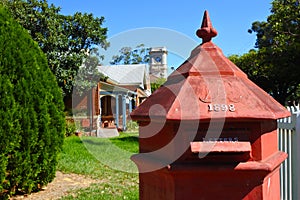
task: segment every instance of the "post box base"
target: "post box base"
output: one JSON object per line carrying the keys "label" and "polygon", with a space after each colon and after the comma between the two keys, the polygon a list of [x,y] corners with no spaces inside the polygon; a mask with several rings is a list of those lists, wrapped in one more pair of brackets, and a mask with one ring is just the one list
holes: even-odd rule
{"label": "post box base", "polygon": [[252,161],[236,164],[224,164],[223,166],[210,164],[196,165],[178,165],[174,164],[168,167],[152,172],[144,173],[140,173],[140,199],[143,200],[157,199],[164,200],[176,200],[186,199],[193,200],[206,200],[223,200],[221,199],[240,200],[242,199],[247,200],[280,200],[279,177],[279,166],[287,156],[284,152],[277,152],[265,160],[257,162]]}

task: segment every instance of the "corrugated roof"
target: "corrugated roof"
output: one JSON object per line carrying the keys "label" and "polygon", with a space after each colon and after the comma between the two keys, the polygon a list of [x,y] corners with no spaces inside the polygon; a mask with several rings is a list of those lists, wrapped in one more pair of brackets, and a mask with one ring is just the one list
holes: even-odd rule
{"label": "corrugated roof", "polygon": [[143,86],[146,81],[147,80],[149,75],[148,70],[148,65],[146,64],[135,64],[131,65],[122,65],[102,66],[98,66],[98,70],[102,73],[107,76],[119,85],[139,85]]}
{"label": "corrugated roof", "polygon": [[136,94],[136,92],[128,89],[126,88],[121,87],[114,85],[104,82],[101,81],[100,83],[101,85],[101,89],[109,92],[123,92],[131,94]]}

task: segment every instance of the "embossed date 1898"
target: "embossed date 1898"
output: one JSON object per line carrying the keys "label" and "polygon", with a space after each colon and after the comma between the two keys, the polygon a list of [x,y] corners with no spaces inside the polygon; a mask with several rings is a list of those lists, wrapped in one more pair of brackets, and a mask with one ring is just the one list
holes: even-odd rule
{"label": "embossed date 1898", "polygon": [[227,112],[225,111],[235,112],[236,109],[234,104],[208,104],[208,111],[211,112]]}

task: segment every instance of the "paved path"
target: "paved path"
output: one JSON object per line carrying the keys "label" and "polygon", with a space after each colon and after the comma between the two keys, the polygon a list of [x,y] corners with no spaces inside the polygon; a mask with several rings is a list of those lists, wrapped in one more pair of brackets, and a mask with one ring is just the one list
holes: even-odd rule
{"label": "paved path", "polygon": [[119,136],[119,133],[117,129],[115,128],[99,128],[97,131],[97,137],[100,137],[107,138]]}

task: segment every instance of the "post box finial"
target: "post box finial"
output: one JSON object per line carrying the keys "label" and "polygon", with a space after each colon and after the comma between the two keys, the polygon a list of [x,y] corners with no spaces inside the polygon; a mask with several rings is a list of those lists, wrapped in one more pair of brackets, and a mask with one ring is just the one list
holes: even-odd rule
{"label": "post box finial", "polygon": [[207,9],[204,13],[202,24],[200,29],[198,29],[196,33],[199,38],[202,38],[203,42],[201,43],[205,43],[211,41],[211,39],[217,35],[217,30],[212,27],[212,23],[211,23],[209,15]]}

